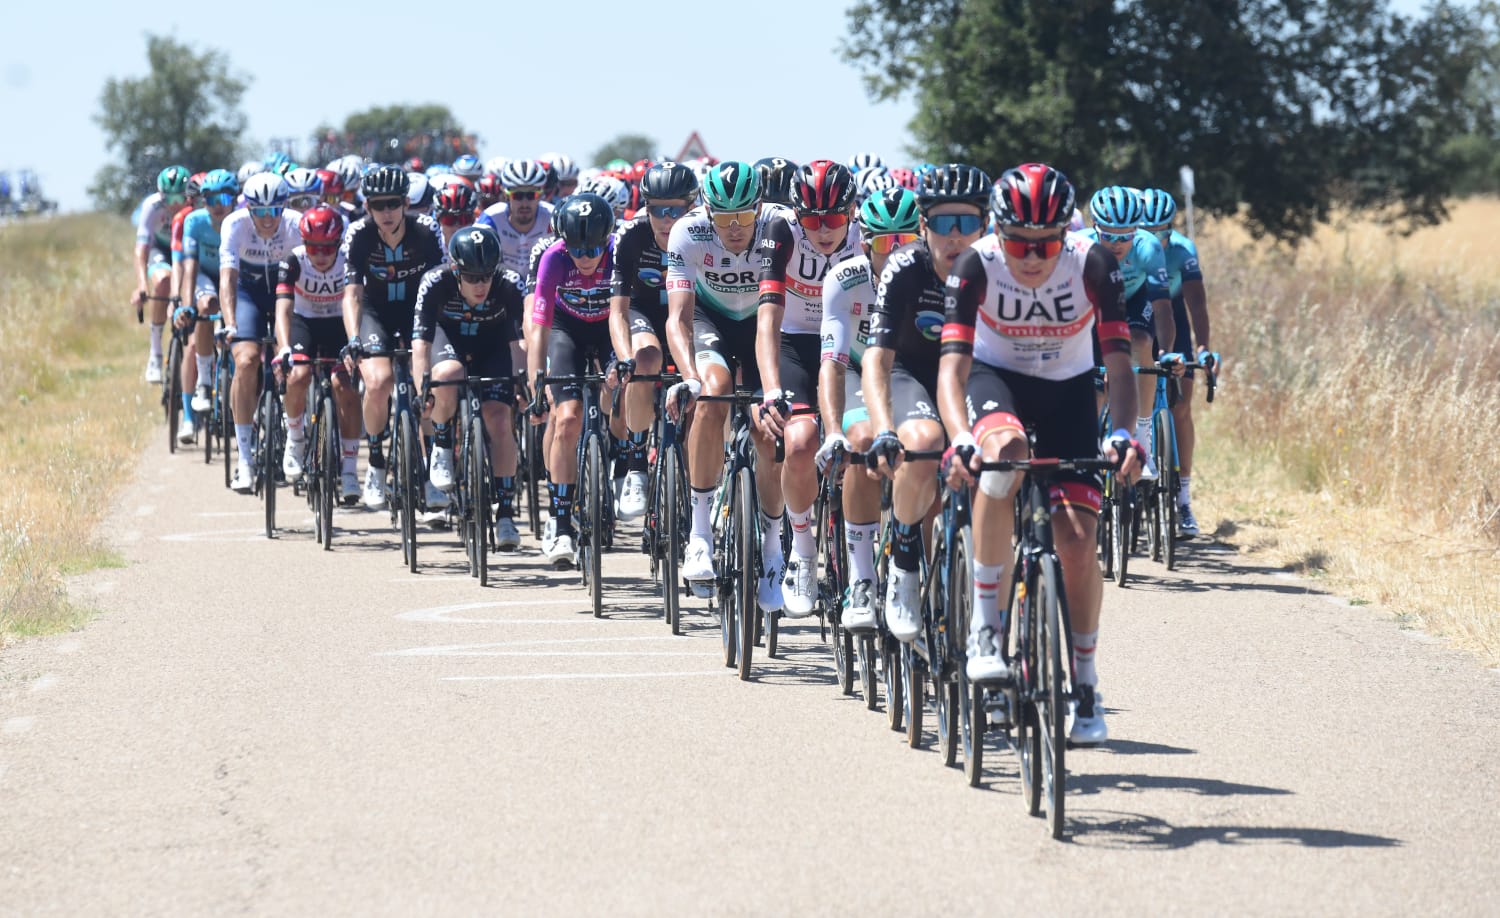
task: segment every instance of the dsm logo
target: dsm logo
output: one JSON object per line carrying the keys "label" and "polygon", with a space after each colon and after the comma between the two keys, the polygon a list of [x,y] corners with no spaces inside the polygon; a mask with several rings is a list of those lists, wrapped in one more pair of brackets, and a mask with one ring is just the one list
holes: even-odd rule
{"label": "dsm logo", "polygon": [[649,287],[655,288],[661,286],[663,281],[663,274],[659,269],[642,267],[638,272],[638,277],[643,284]]}
{"label": "dsm logo", "polygon": [[925,310],[917,313],[915,322],[924,339],[935,342],[939,341],[944,320],[944,315],[938,312]]}
{"label": "dsm logo", "polygon": [[587,301],[587,296],[580,291],[570,290],[559,291],[559,299],[565,304],[571,307],[577,308],[586,305]]}

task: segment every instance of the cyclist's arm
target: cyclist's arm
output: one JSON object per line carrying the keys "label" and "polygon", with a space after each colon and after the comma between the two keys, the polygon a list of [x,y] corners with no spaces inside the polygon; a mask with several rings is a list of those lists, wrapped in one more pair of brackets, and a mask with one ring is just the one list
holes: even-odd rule
{"label": "cyclist's arm", "polygon": [[685,227],[689,220],[683,219],[674,226],[670,234],[667,255],[667,275],[666,279],[669,312],[666,329],[669,348],[679,372],[684,380],[700,379],[695,368],[696,349],[693,326],[696,303],[693,272],[697,267],[684,256],[684,250],[689,241]]}
{"label": "cyclist's arm", "polygon": [[779,361],[781,340],[781,326],[785,309],[785,289],[786,267],[795,243],[788,223],[782,220],[771,221],[761,245],[761,268],[759,278],[759,298],[755,352],[765,392],[780,391]]}
{"label": "cyclist's arm", "polygon": [[220,270],[219,301],[223,327],[236,328],[235,317],[237,302],[237,289],[239,274],[239,269],[224,264]]}
{"label": "cyclist's arm", "polygon": [[819,410],[823,419],[824,430],[830,433],[842,431],[842,418],[845,406],[844,393],[844,380],[850,358],[850,327],[852,320],[848,298],[836,283],[826,283],[824,295],[824,310],[820,326]]}
{"label": "cyclist's arm", "polygon": [[1201,279],[1195,280],[1183,279],[1181,292],[1189,318],[1192,331],[1198,347],[1211,350],[1211,328],[1204,283]]}
{"label": "cyclist's arm", "polygon": [[871,345],[867,347],[861,361],[861,385],[873,432],[880,432],[894,429],[891,416],[889,381],[894,362],[895,351],[888,347]]}
{"label": "cyclist's arm", "polygon": [[439,299],[442,293],[436,288],[447,271],[440,268],[425,273],[419,287],[413,314],[413,320],[410,337],[411,345],[411,362],[413,378],[421,384],[431,369],[431,343],[435,336],[440,308]]}
{"label": "cyclist's arm", "polygon": [[940,416],[950,442],[970,431],[966,394],[967,383],[972,365],[972,354],[977,315],[986,286],[984,269],[977,252],[971,249],[960,254],[953,265],[945,291],[945,316],[940,339],[940,355],[936,397]]}
{"label": "cyclist's arm", "polygon": [[539,265],[531,309],[528,314],[530,323],[525,332],[528,372],[528,379],[534,379],[537,373],[546,369],[547,348],[553,316],[558,279],[556,266],[567,257],[560,248],[553,259],[544,255]]}
{"label": "cyclist's arm", "polygon": [[175,279],[175,290],[183,305],[196,307],[195,295],[196,279],[199,268],[199,259],[195,256],[184,256],[179,265],[181,270],[180,276]]}
{"label": "cyclist's arm", "polygon": [[1157,345],[1161,353],[1172,352],[1175,342],[1175,323],[1172,312],[1169,289],[1170,282],[1166,267],[1165,253],[1158,242],[1152,238],[1146,265],[1145,290],[1148,301],[1151,305]]}
{"label": "cyclist's arm", "polygon": [[824,430],[829,433],[843,432],[842,420],[845,408],[844,387],[846,367],[835,360],[826,359],[821,362],[819,372],[819,409],[823,420]]}
{"label": "cyclist's arm", "polygon": [[342,305],[343,319],[347,336],[352,339],[359,336],[364,287],[362,283],[347,281],[345,286]]}
{"label": "cyclist's arm", "polygon": [[629,316],[631,290],[637,273],[639,253],[630,230],[617,233],[611,266],[610,285],[611,289],[609,327],[611,341],[616,355],[621,359],[631,359],[634,355],[631,340]]}
{"label": "cyclist's arm", "polygon": [[150,247],[148,243],[139,243],[136,248],[135,264],[138,290],[143,291],[147,290],[147,262]]}
{"label": "cyclist's arm", "polygon": [[1151,303],[1153,314],[1153,321],[1158,349],[1162,353],[1171,352],[1175,346],[1175,334],[1176,328],[1171,306],[1170,299],[1153,299]]}
{"label": "cyclist's arm", "polygon": [[631,337],[629,327],[629,313],[630,297],[614,295],[610,300],[609,332],[614,352],[621,359],[633,359],[635,350],[631,347]]}
{"label": "cyclist's arm", "polygon": [[1089,249],[1084,268],[1084,285],[1086,294],[1095,311],[1095,332],[1108,376],[1108,401],[1113,418],[1137,418],[1138,403],[1124,293],[1118,262],[1113,254],[1102,244],[1095,244]]}

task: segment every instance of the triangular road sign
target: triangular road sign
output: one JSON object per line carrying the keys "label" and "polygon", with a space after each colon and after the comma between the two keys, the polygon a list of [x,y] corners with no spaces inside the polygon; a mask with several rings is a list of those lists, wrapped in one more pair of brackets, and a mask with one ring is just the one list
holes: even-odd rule
{"label": "triangular road sign", "polygon": [[692,159],[711,158],[700,135],[695,129],[690,135],[676,158],[680,162]]}

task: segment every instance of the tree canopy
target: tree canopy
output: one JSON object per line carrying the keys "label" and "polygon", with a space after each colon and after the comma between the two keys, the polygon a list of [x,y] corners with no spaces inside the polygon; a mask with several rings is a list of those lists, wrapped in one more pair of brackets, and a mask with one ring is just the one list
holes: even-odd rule
{"label": "tree canopy", "polygon": [[98,208],[126,213],[154,188],[157,176],[164,167],[177,163],[196,171],[220,167],[235,168],[242,156],[241,139],[247,122],[238,105],[248,85],[248,78],[231,72],[226,54],[212,49],[199,52],[172,37],[146,35],[149,74],[141,78],[109,79],[101,92],[95,121],[100,125],[115,159],[101,168],[89,190]]}
{"label": "tree canopy", "polygon": [[621,159],[633,163],[643,159],[657,159],[659,155],[655,140],[645,135],[628,133],[617,136],[596,150],[593,155],[592,165],[602,166],[614,159]]}
{"label": "tree canopy", "polygon": [[919,110],[911,124],[919,155],[935,161],[965,160],[994,171],[1026,160],[1046,160],[1067,172],[1083,194],[1112,182],[1175,189],[1178,168],[1186,163],[1196,170],[1196,204],[1218,213],[1242,213],[1252,231],[1290,241],[1303,237],[1338,204],[1417,226],[1445,217],[1443,198],[1457,190],[1457,138],[1494,131],[1494,99],[1473,92],[1475,75],[1495,71],[1496,6],[1488,0],[1472,7],[1436,0],[1420,18],[1397,16],[1380,0],[1084,0],[1061,4],[1044,0],[864,0],[850,8],[843,53],[864,72],[868,92],[882,100],[914,91]]}
{"label": "tree canopy", "polygon": [[451,162],[460,155],[477,152],[477,139],[468,133],[446,105],[430,104],[379,106],[347,115],[341,130],[325,125],[316,128],[312,136],[314,146],[312,160],[321,163],[347,153],[357,153],[369,159],[387,162],[401,162],[415,156],[430,164]]}

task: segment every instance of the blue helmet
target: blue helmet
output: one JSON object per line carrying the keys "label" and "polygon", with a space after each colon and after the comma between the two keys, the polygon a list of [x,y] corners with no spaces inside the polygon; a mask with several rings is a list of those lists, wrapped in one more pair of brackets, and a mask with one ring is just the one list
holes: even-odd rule
{"label": "blue helmet", "polygon": [[1142,192],[1143,214],[1142,223],[1146,226],[1162,226],[1169,225],[1175,217],[1177,207],[1171,194],[1161,189],[1152,188]]}
{"label": "blue helmet", "polygon": [[1112,228],[1134,228],[1141,224],[1143,210],[1140,197],[1134,190],[1123,186],[1116,185],[1103,188],[1096,192],[1090,200],[1089,208],[1094,221],[1098,224]]}
{"label": "blue helmet", "polygon": [[238,194],[240,190],[240,184],[235,174],[225,169],[214,169],[207,173],[200,186],[201,193],[205,195],[223,193]]}
{"label": "blue helmet", "polygon": [[482,174],[482,167],[478,157],[472,154],[463,154],[454,160],[451,166],[451,173],[476,181]]}

